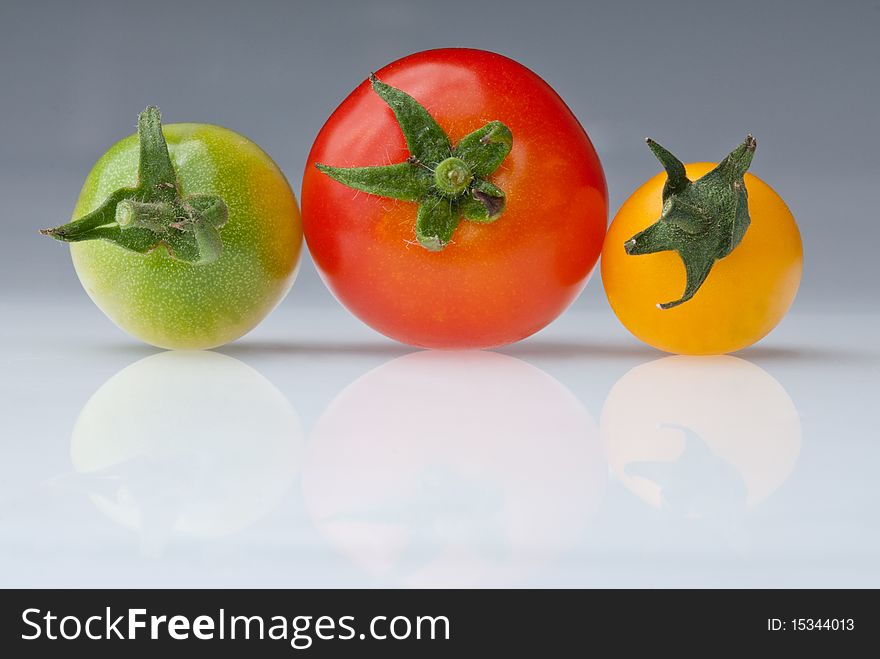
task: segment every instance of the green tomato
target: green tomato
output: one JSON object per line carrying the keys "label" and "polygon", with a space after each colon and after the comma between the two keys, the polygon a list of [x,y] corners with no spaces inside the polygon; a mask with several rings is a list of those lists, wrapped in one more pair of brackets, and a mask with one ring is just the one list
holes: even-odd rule
{"label": "green tomato", "polygon": [[[157,109],[149,108],[140,117],[138,133],[116,143],[100,158],[86,179],[72,216],[88,227],[76,232],[77,221],[44,233],[70,243],[74,267],[88,295],[115,324],[145,342],[164,348],[199,349],[215,347],[240,337],[256,326],[284,297],[296,276],[302,241],[301,220],[295,197],[281,170],[257,145],[235,132],[218,126],[190,123],[161,126]],[[222,213],[211,216],[218,203]],[[154,132],[150,143],[150,118]]]}

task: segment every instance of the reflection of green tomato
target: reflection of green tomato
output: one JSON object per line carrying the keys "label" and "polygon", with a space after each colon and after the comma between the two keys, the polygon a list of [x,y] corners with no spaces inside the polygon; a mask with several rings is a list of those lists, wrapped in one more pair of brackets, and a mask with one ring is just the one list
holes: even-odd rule
{"label": "reflection of green tomato", "polygon": [[783,387],[763,369],[745,360],[728,356],[707,357],[673,356],[637,366],[618,380],[605,400],[601,420],[601,433],[612,472],[632,492],[653,506],[690,518],[730,513],[757,505],[779,487],[791,473],[800,451],[801,431],[797,409]]}
{"label": "reflection of green tomato", "polygon": [[299,469],[302,433],[298,416],[285,397],[261,375],[234,358],[211,352],[165,352],[142,359],[111,378],[88,400],[75,425],[71,445],[71,459],[97,507],[116,522],[139,531],[146,547],[159,550],[175,534],[202,537],[216,537],[233,533],[267,514],[288,488]]}
{"label": "reflection of green tomato", "polygon": [[388,583],[415,586],[505,585],[522,581],[541,563],[569,549],[578,540],[603,495],[607,470],[594,421],[576,398],[553,378],[527,363],[495,352],[416,352],[394,360],[371,371],[342,391],[323,414],[311,435],[303,477],[305,503],[318,528],[334,547],[368,572]]}
{"label": "reflection of green tomato", "polygon": [[[171,259],[162,248],[143,256],[99,239],[70,245],[76,271],[87,293],[106,315],[124,330],[153,345],[170,348],[211,348],[240,337],[259,323],[283,298],[294,280],[302,239],[300,218],[294,195],[280,169],[258,146],[235,132],[216,126],[200,124],[172,124],[164,126],[164,133],[183,194],[212,194],[221,196],[229,208],[228,222],[221,230],[223,249],[217,262],[195,265]],[[87,177],[72,217],[79,218],[98,208],[115,189],[134,186],[138,180],[139,143],[136,134],[113,145],[100,159]]]}

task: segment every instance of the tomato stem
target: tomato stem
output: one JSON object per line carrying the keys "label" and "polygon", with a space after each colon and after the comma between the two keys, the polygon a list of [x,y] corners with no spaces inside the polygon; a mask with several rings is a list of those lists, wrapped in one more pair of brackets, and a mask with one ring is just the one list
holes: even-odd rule
{"label": "tomato stem", "polygon": [[465,137],[454,148],[446,134],[426,109],[406,93],[382,82],[371,74],[370,80],[372,88],[391,108],[405,138],[410,155],[404,162],[390,165],[342,168],[315,163],[320,171],[343,185],[378,196],[419,203],[415,224],[416,239],[421,246],[431,251],[440,251],[448,245],[461,219],[481,223],[490,223],[500,218],[506,206],[505,193],[487,179],[501,164],[512,149],[513,136],[509,128],[499,121],[492,121]]}
{"label": "tomato stem", "polygon": [[726,257],[740,244],[750,224],[747,190],[743,178],[752,161],[757,141],[749,134],[745,140],[730,153],[710,172],[693,182],[687,178],[684,165],[667,150],[652,140],[646,140],[649,147],[664,167],[668,177],[662,192],[663,209],[657,221],[625,242],[624,249],[628,255],[644,255],[664,251],[676,251],[682,259],[686,273],[685,291],[679,299],[656,305],[662,309],[671,309],[691,300],[704,283],[716,261]]}
{"label": "tomato stem", "polygon": [[443,195],[454,198],[462,194],[468,187],[474,178],[467,164],[459,158],[452,156],[439,163],[434,171],[434,185]]}
{"label": "tomato stem", "polygon": [[145,109],[138,117],[138,133],[140,148],[138,182],[135,187],[116,190],[94,211],[67,224],[50,229],[42,229],[40,233],[64,242],[76,242],[92,240],[107,240],[125,249],[144,254],[151,252],[162,246],[170,257],[192,264],[203,264],[217,261],[222,251],[222,241],[219,230],[228,220],[228,208],[224,200],[216,195],[182,195],[161,125],[161,116],[158,108],[152,106]]}

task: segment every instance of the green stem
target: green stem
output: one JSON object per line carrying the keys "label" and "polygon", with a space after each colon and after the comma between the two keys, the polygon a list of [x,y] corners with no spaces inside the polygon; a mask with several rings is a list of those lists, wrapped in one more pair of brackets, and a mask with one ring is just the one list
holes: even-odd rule
{"label": "green stem", "polygon": [[438,191],[448,197],[453,198],[460,196],[469,186],[473,180],[474,176],[467,164],[462,160],[456,157],[452,156],[439,163],[434,171],[434,184]]}
{"label": "green stem", "polygon": [[465,137],[454,147],[446,134],[424,107],[406,93],[380,81],[373,75],[370,79],[372,88],[391,108],[405,138],[410,155],[404,162],[390,165],[342,168],[315,163],[320,171],[343,185],[378,196],[420,203],[413,228],[419,245],[430,251],[441,251],[451,242],[453,234],[461,219],[481,223],[491,223],[500,218],[506,206],[505,192],[487,180],[500,166],[512,149],[513,137],[511,132],[501,121],[492,121]]}
{"label": "green stem", "polygon": [[228,208],[224,200],[216,195],[181,195],[177,178],[162,129],[159,109],[151,106],[145,109],[138,117],[138,131],[140,150],[138,182],[135,187],[116,190],[94,211],[65,225],[49,229],[42,229],[40,233],[64,242],[99,240],[109,241],[125,249],[140,253],[148,253],[163,245],[169,257],[193,264],[203,264],[215,262],[222,252],[222,239],[219,230],[228,220]]}
{"label": "green stem", "polygon": [[691,300],[701,288],[716,261],[726,257],[739,245],[750,224],[747,190],[743,178],[752,160],[757,144],[753,136],[749,136],[710,172],[693,182],[687,178],[684,165],[668,151],[652,140],[646,140],[649,147],[664,167],[668,177],[662,192],[663,209],[657,221],[625,242],[624,249],[628,255],[643,255],[666,251],[677,251],[686,270],[686,285],[682,296],[676,300],[657,304],[660,309],[671,309]]}
{"label": "green stem", "polygon": [[121,229],[137,227],[148,229],[158,234],[164,232],[171,224],[177,220],[172,204],[165,202],[140,202],[129,199],[125,199],[116,204],[115,221]]}

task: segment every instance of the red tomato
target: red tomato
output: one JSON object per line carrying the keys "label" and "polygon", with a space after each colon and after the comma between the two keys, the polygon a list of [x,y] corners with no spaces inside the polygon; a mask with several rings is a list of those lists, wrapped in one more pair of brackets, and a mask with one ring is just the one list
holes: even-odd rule
{"label": "red tomato", "polygon": [[[339,168],[392,165],[413,156],[393,110],[367,79],[333,113],[319,133],[308,158],[301,194],[305,237],[321,276],[341,303],[371,327],[392,338],[412,345],[440,348],[478,348],[504,345],[527,337],[553,321],[579,294],[594,268],[602,246],[607,218],[607,193],[602,167],[590,140],[574,115],[549,85],[529,69],[501,55],[472,49],[441,49],[412,54],[376,72],[377,80],[414,98],[431,115],[455,148],[462,138],[494,121],[503,123],[512,135],[512,149],[485,180],[504,194],[503,210],[497,220],[460,221],[448,241],[432,248],[414,231],[420,203],[361,192],[316,168],[317,163]],[[418,163],[430,177],[436,174],[438,162]]]}

